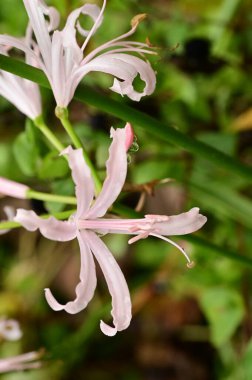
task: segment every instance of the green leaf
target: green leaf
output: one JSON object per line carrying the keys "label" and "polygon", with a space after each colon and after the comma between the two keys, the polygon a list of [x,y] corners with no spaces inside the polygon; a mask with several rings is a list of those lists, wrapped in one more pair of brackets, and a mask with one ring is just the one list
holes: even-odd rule
{"label": "green leaf", "polygon": [[203,310],[208,320],[210,325],[211,339],[213,343],[216,347],[219,347],[226,343],[232,336],[241,322],[244,316],[245,311],[243,301],[241,294],[235,290],[222,287],[216,287],[204,290],[200,297],[200,303]]}
{"label": "green leaf", "polygon": [[60,157],[53,152],[49,152],[51,153],[47,154],[45,158],[44,158],[39,170],[38,173],[39,178],[44,179],[48,179],[48,180],[52,179],[61,178],[65,176],[68,173],[69,169],[67,161],[62,157]]}
{"label": "green leaf", "polygon": [[27,119],[25,131],[20,134],[16,139],[13,146],[13,150],[16,161],[21,170],[24,174],[28,176],[32,176],[36,175],[38,165],[39,155],[39,150],[38,145],[36,139],[36,132],[32,122]]}

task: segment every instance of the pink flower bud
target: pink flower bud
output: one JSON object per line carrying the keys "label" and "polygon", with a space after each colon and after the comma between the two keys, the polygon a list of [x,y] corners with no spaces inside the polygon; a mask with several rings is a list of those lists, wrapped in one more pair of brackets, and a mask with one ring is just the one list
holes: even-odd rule
{"label": "pink flower bud", "polygon": [[130,123],[127,123],[125,127],[126,135],[125,145],[126,147],[126,151],[128,151],[132,144],[134,140],[134,132],[132,127]]}
{"label": "pink flower bud", "polygon": [[22,199],[26,199],[27,197],[27,195],[26,194],[29,189],[29,187],[23,184],[18,183],[7,179],[2,177],[0,177],[0,194],[17,198]]}

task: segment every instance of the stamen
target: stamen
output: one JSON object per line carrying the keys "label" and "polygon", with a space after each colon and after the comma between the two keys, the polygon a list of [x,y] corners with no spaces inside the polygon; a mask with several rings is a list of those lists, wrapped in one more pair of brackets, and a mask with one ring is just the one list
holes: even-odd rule
{"label": "stamen", "polygon": [[149,232],[147,230],[146,232],[142,232],[142,233],[135,236],[128,241],[128,244],[132,244],[138,241],[139,240],[147,238],[149,236]]}
{"label": "stamen", "polygon": [[187,261],[188,262],[187,265],[188,268],[192,268],[194,266],[194,262],[190,260],[189,256],[187,254],[182,247],[181,247],[173,241],[172,240],[165,237],[161,235],[153,233],[150,233],[151,236],[154,236],[163,240],[169,243],[177,248],[183,254]]}
{"label": "stamen", "polygon": [[81,49],[82,49],[83,52],[86,47],[90,39],[94,33],[95,30],[98,23],[100,22],[101,18],[103,15],[106,5],[106,0],[104,0],[103,3],[100,13],[96,20],[87,37],[83,44]]}

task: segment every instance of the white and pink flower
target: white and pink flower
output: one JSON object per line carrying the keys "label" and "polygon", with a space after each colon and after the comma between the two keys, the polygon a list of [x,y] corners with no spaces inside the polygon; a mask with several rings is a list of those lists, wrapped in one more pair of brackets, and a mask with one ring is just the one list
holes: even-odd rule
{"label": "white and pink flower", "polygon": [[[55,8],[47,6],[43,0],[23,0],[36,40],[29,46],[15,37],[0,34],[0,45],[11,46],[23,50],[30,59],[32,64],[42,69],[45,73],[50,83],[58,106],[64,108],[68,106],[78,85],[84,76],[93,71],[104,72],[115,77],[112,90],[122,95],[126,95],[133,100],[139,101],[142,96],[149,95],[154,91],[156,83],[155,74],[148,61],[143,60],[143,54],[153,54],[147,43],[140,43],[126,39],[134,33],[141,18],[136,18],[130,31],[106,43],[86,54],[86,48],[90,39],[102,23],[106,0],[104,0],[101,10],[96,4],[86,4],[75,10],[70,14],[63,30],[55,30],[59,23],[59,14]],[[78,20],[81,15],[90,16],[94,23],[90,30],[84,30]],[[133,88],[133,82],[138,73],[145,84],[144,90],[140,93]],[[77,30],[85,40],[82,46],[78,45],[76,37]],[[140,55],[140,57],[128,53]],[[36,54],[39,49],[40,55]]]}
{"label": "white and pink flower", "polygon": [[101,321],[101,329],[106,335],[113,336],[117,332],[127,328],[131,319],[131,302],[128,287],[122,272],[112,254],[99,236],[109,233],[128,234],[133,236],[128,243],[132,243],[147,236],[154,236],[162,239],[176,246],[185,256],[190,264],[190,260],[182,248],[164,236],[171,235],[181,235],[191,233],[201,228],[206,223],[206,217],[200,214],[198,208],[194,208],[187,212],[176,216],[154,215],[147,215],[141,219],[119,219],[104,217],[108,210],[117,198],[121,191],[127,175],[127,151],[132,141],[132,129],[128,123],[124,129],[111,130],[112,142],[109,151],[109,157],[106,164],[107,174],[101,192],[94,201],[94,185],[90,170],[83,157],[81,149],[74,150],[70,146],[61,153],[68,156],[68,160],[75,186],[77,202],[77,212],[67,221],[60,221],[52,217],[48,219],[42,219],[33,212],[21,209],[17,210],[17,214],[14,220],[20,223],[31,232],[38,229],[46,238],[59,241],[67,241],[77,238],[79,243],[81,256],[80,275],[80,281],[76,288],[76,299],[64,305],[60,304],[54,297],[49,289],[44,290],[48,304],[55,310],[64,310],[72,314],[79,312],[85,308],[93,296],[96,286],[96,275],[93,254],[99,264],[105,277],[112,299],[112,312],[114,328]]}
{"label": "white and pink flower", "polygon": [[[21,112],[28,117],[33,120],[40,116],[42,112],[42,108],[41,99],[40,93],[38,85],[28,80],[22,78],[13,74],[7,72],[3,70],[0,70],[0,95],[7,99],[10,102]],[[23,47],[24,44],[28,50],[30,45],[31,40],[30,39],[29,29],[28,27],[26,38],[19,40]],[[11,46],[0,46],[0,54],[8,56],[11,49]],[[30,57],[26,53],[26,63],[31,64],[34,60],[31,61]]]}

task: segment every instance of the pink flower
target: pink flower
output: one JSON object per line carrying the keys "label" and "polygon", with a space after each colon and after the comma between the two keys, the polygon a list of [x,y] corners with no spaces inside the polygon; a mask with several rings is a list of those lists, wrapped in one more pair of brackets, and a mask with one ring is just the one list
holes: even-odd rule
{"label": "pink flower", "polygon": [[[17,198],[22,199],[26,199],[27,197],[27,192],[29,189],[29,187],[23,184],[18,183],[14,181],[7,179],[3,177],[0,177],[0,195],[3,195]],[[14,208],[9,206],[5,206],[3,209],[7,217],[8,222],[9,221],[13,220],[15,213]],[[0,230],[0,235],[2,235],[8,232],[9,232],[8,228],[7,230]]]}
{"label": "pink flower", "polygon": [[74,150],[70,146],[61,153],[67,155],[75,186],[77,201],[77,212],[67,221],[59,221],[52,217],[46,220],[39,217],[32,211],[19,209],[14,219],[30,231],[38,230],[47,238],[59,241],[68,241],[77,237],[80,247],[81,260],[80,271],[80,282],[76,288],[76,299],[64,305],[57,302],[48,288],[44,292],[48,303],[56,311],[63,310],[74,314],[84,309],[93,296],[96,285],[95,265],[92,254],[94,255],[102,270],[112,297],[112,312],[114,327],[109,326],[102,321],[100,325],[102,332],[113,337],[117,332],[127,328],[131,319],[131,305],[130,296],[127,284],[123,275],[113,256],[99,236],[109,233],[130,234],[134,236],[129,240],[129,244],[149,236],[155,236],[171,243],[180,249],[190,262],[185,252],[176,244],[162,235],[178,235],[191,233],[202,227],[206,221],[206,217],[199,215],[199,208],[193,208],[188,212],[175,216],[153,215],[147,215],[142,219],[120,219],[104,218],[105,215],[120,193],[126,178],[127,170],[127,150],[132,139],[132,129],[128,123],[124,129],[111,130],[112,142],[109,151],[109,157],[106,164],[107,174],[101,191],[94,202],[94,185],[89,168],[83,158],[81,149]]}
{"label": "pink flower", "polygon": [[1,318],[0,321],[0,337],[6,340],[13,341],[19,340],[22,336],[22,331],[21,331],[19,323],[16,320],[10,319]]}
{"label": "pink flower", "polygon": [[21,199],[26,199],[27,197],[27,192],[29,189],[29,187],[23,184],[18,183],[14,181],[7,179],[3,177],[0,177],[0,194],[3,195],[9,196]]}
{"label": "pink flower", "polygon": [[[6,214],[8,222],[9,221],[13,220],[14,216],[15,216],[15,212],[13,207],[7,206],[6,205],[3,209],[5,214]],[[0,235],[2,235],[9,232],[9,229],[0,229]]]}
{"label": "pink flower", "polygon": [[[56,30],[52,34],[48,33],[58,27],[59,19],[59,13],[52,7],[47,7],[43,0],[23,0],[31,23],[40,53],[40,58],[35,52],[36,42],[29,48],[19,40],[13,37],[5,35],[0,35],[0,44],[12,46],[22,50],[35,61],[37,66],[41,68],[47,76],[50,83],[58,106],[61,107],[67,107],[74,95],[75,90],[82,79],[85,75],[92,71],[100,71],[111,75],[115,77],[112,90],[122,95],[126,95],[133,100],[139,101],[142,96],[149,95],[154,91],[156,82],[155,74],[149,63],[138,57],[126,53],[136,53],[140,55],[153,53],[147,44],[124,40],[134,33],[141,18],[141,17],[136,18],[131,30],[127,33],[108,42],[97,48],[90,53],[85,54],[85,50],[90,39],[102,23],[104,10],[106,5],[106,0],[103,3],[102,9],[93,4],[87,4],[75,10],[69,15],[64,29],[60,31]],[[84,30],[81,26],[78,20],[81,15],[88,15],[94,22],[93,27],[89,30]],[[138,92],[133,89],[133,82],[138,73],[145,84],[144,92]],[[77,42],[76,35],[77,30],[85,39],[83,45],[79,46]],[[49,29],[48,22],[45,17],[49,18]]]}
{"label": "pink flower", "polygon": [[[0,70],[0,95],[4,97],[16,107],[24,114],[28,117],[33,120],[40,116],[42,112],[41,100],[40,93],[38,85],[28,80],[19,77],[15,75],[2,70]],[[31,38],[30,28],[27,29],[26,39],[16,39],[22,46],[26,46],[26,49],[30,49]],[[0,46],[0,54],[7,55],[11,48],[10,46]],[[26,62],[29,64],[33,64],[35,60],[30,57],[31,56],[26,54]]]}
{"label": "pink flower", "polygon": [[41,353],[39,352],[30,352],[28,353],[11,357],[8,358],[0,359],[0,373],[4,373],[16,371],[22,371],[28,369],[33,369],[40,368],[41,366],[41,362],[37,360],[41,357]]}

